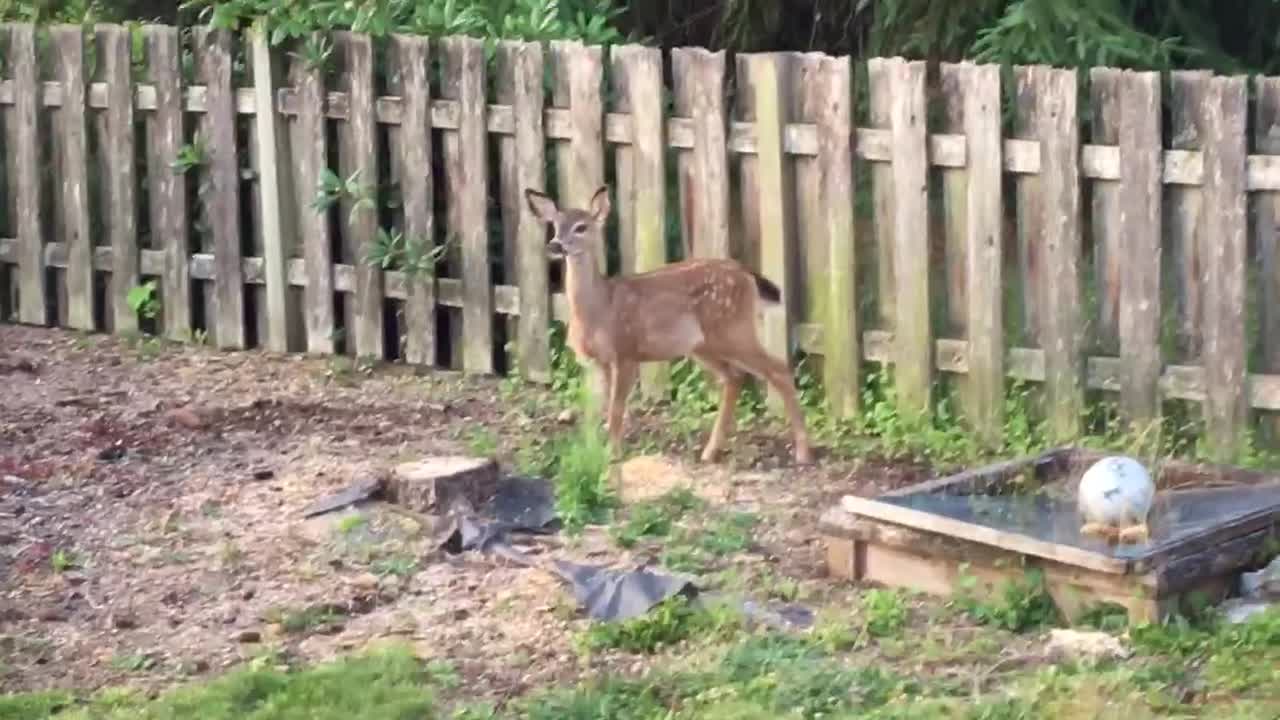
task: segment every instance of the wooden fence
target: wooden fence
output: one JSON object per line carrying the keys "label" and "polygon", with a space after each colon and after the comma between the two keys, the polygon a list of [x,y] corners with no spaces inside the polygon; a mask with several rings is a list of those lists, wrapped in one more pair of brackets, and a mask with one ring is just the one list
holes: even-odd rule
{"label": "wooden fence", "polygon": [[[353,353],[492,373],[512,351],[521,372],[538,381],[549,377],[549,320],[565,314],[544,254],[545,233],[521,201],[524,188],[552,189],[568,204],[581,204],[606,180],[615,188],[614,270],[638,272],[673,259],[668,247],[745,260],[784,288],[784,309],[765,318],[768,343],[777,352],[799,349],[819,357],[825,389],[836,412],[856,410],[864,361],[893,364],[897,395],[906,408],[929,409],[940,372],[958,383],[965,413],[984,436],[999,433],[1006,377],[1041,382],[1053,432],[1073,435],[1088,391],[1116,391],[1131,418],[1152,418],[1166,398],[1203,402],[1209,438],[1219,449],[1236,446],[1253,410],[1280,411],[1280,279],[1276,229],[1280,195],[1280,79],[1093,70],[1086,79],[1069,69],[950,64],[930,78],[921,62],[798,54],[736,55],[688,49],[500,43],[492,59],[478,40],[340,35],[273,49],[258,35],[147,26],[137,43],[123,27],[37,29],[14,24],[3,30],[4,221],[0,228],[0,310],[22,322],[125,332],[149,325],[128,302],[130,291],[154,277],[160,310],[154,331],[175,339],[203,330],[218,347]],[[453,241],[434,277],[365,261],[394,231],[431,245]],[[352,193],[323,188],[358,171]],[[646,376],[648,388],[662,387],[661,371]]]}

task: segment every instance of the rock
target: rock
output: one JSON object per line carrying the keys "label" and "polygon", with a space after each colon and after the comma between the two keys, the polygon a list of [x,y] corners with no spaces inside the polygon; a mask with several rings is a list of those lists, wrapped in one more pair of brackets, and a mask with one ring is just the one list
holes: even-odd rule
{"label": "rock", "polygon": [[110,615],[110,624],[112,628],[122,630],[135,629],[138,625],[138,621],[136,615],[129,611],[113,611]]}
{"label": "rock", "polygon": [[1052,629],[1049,634],[1045,654],[1052,660],[1088,660],[1095,661],[1107,659],[1125,659],[1133,653],[1118,638],[1101,631],[1079,631],[1071,629]]}
{"label": "rock", "polygon": [[435,511],[446,512],[459,505],[480,508],[496,493],[499,477],[496,460],[459,456],[438,456],[397,466],[387,486],[387,496],[389,500],[417,512],[428,513]]}
{"label": "rock", "polygon": [[1254,616],[1264,612],[1273,607],[1276,603],[1242,598],[1232,598],[1222,603],[1219,608],[1224,618],[1232,624],[1244,623]]}
{"label": "rock", "polygon": [[55,606],[49,606],[38,612],[38,619],[45,622],[65,622],[69,616],[68,612],[63,608]]}
{"label": "rock", "polygon": [[570,424],[574,421],[575,415],[572,409],[566,409],[557,414],[556,421],[561,424]]}
{"label": "rock", "polygon": [[1254,572],[1246,572],[1241,574],[1241,595],[1247,598],[1274,599],[1280,599],[1280,555],[1268,565],[1262,569]]}
{"label": "rock", "polygon": [[261,641],[261,633],[255,630],[243,630],[233,635],[233,641],[241,643],[257,643]]}
{"label": "rock", "polygon": [[199,429],[203,427],[204,423],[200,416],[188,407],[182,407],[166,412],[163,416],[165,420],[171,424],[193,430]]}
{"label": "rock", "polygon": [[0,602],[0,623],[11,622],[19,622],[28,619],[27,613],[15,605],[8,602]]}
{"label": "rock", "polygon": [[375,590],[379,585],[379,578],[372,573],[367,572],[356,576],[350,581],[354,587],[365,590]]}

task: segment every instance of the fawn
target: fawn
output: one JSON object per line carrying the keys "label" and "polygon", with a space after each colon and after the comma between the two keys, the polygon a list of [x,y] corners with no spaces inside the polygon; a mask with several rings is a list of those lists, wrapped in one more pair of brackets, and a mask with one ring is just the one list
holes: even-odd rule
{"label": "fawn", "polygon": [[607,185],[594,193],[588,210],[569,208],[561,210],[548,195],[529,188],[525,198],[534,216],[554,228],[554,237],[547,242],[548,255],[565,262],[565,289],[570,311],[567,341],[579,359],[589,359],[603,371],[609,438],[615,452],[621,451],[626,400],[638,376],[638,363],[671,361],[689,355],[714,376],[723,390],[719,412],[701,461],[714,462],[726,438],[734,429],[734,410],[746,373],[756,375],[775,387],[782,396],[794,437],[794,456],[797,464],[811,464],[813,456],[789,365],[769,355],[759,342],[756,326],[757,298],[776,304],[781,296],[777,285],[730,259],[689,259],[648,272],[611,278],[600,272],[594,248],[599,245],[611,207]]}

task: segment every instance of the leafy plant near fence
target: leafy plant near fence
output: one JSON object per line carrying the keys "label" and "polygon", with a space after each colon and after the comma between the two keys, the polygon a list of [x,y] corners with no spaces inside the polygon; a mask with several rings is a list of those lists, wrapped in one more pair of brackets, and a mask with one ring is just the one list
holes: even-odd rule
{"label": "leafy plant near fence", "polygon": [[237,29],[250,25],[260,18],[264,19],[273,44],[304,37],[315,31],[348,30],[379,36],[400,32],[435,36],[466,35],[491,39],[553,40],[575,39],[594,44],[606,44],[618,41],[622,36],[613,23],[623,8],[612,0],[369,0],[357,3],[340,0],[320,0],[313,2],[290,0],[188,0],[182,6],[216,28]]}

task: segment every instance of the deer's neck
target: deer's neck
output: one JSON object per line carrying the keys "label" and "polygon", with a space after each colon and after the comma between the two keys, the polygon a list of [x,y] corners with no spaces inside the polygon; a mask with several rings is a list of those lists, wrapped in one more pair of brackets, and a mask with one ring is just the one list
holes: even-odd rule
{"label": "deer's neck", "polygon": [[592,253],[586,252],[565,259],[565,283],[566,297],[570,306],[573,318],[578,324],[589,325],[607,314],[610,303],[608,279],[602,274]]}

